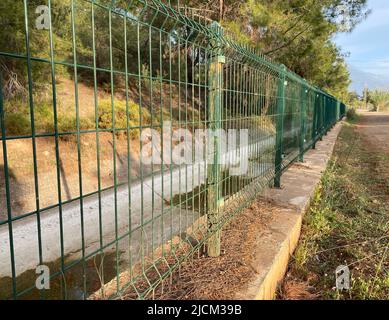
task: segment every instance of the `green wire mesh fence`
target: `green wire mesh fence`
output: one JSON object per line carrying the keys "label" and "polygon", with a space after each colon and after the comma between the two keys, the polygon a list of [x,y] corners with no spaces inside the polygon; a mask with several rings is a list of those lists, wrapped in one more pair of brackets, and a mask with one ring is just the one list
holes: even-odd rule
{"label": "green wire mesh fence", "polygon": [[[205,250],[212,257],[220,254],[220,233],[223,226],[253,199],[266,186],[280,186],[282,172],[296,160],[302,161],[304,155],[345,113],[345,105],[280,65],[224,35],[219,25],[157,0],[110,1],[106,0],[3,0],[0,5],[0,20],[3,26],[0,38],[1,177],[0,184],[0,299],[67,299],[112,298],[125,294],[129,298],[143,299],[155,297],[182,262]],[[48,274],[50,288],[44,285]],[[47,266],[37,272],[37,266]]]}

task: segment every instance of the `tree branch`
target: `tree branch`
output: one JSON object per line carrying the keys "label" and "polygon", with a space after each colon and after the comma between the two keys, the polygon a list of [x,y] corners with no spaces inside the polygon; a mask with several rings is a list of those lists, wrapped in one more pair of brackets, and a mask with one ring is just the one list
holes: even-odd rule
{"label": "tree branch", "polygon": [[306,32],[310,30],[310,28],[303,30],[298,33],[288,41],[278,47],[265,52],[263,53],[266,55],[268,55],[272,54],[277,51],[289,46],[290,45],[299,37]]}

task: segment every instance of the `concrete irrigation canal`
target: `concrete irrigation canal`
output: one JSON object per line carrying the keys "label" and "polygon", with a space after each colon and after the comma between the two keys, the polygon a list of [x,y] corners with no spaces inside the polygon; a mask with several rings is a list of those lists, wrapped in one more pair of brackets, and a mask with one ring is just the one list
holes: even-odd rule
{"label": "concrete irrigation canal", "polygon": [[[148,253],[174,236],[186,230],[202,214],[197,210],[192,209],[186,210],[181,204],[171,206],[171,201],[175,196],[189,193],[206,182],[207,167],[204,161],[189,165],[183,165],[171,171],[155,174],[141,181],[132,184],[129,191],[128,185],[118,187],[116,191],[112,189],[102,192],[100,201],[98,194],[86,197],[83,201],[83,216],[81,216],[80,203],[76,201],[62,205],[62,220],[57,207],[41,213],[40,228],[41,232],[43,261],[47,263],[55,261],[64,256],[74,259],[81,258],[82,241],[81,222],[83,221],[85,257],[99,249],[102,241],[103,245],[111,244],[110,249],[115,251],[115,238],[127,238],[131,232],[131,248],[127,239],[123,240],[123,246],[118,242],[121,251],[131,255],[134,262],[141,256],[141,251]],[[29,270],[34,270],[39,263],[38,232],[38,224],[35,215],[12,222],[15,266],[16,277]],[[0,278],[12,276],[9,229],[7,224],[0,227]],[[244,157],[261,153],[267,150],[274,150],[274,137],[270,137],[240,148],[240,155]],[[259,165],[249,166],[246,177],[251,179],[262,176],[274,169],[274,163],[269,162]],[[236,151],[231,151],[221,155],[226,159],[236,158]],[[63,252],[61,252],[61,227],[63,231]],[[101,222],[99,215],[101,211]],[[225,167],[221,170],[229,169]]]}

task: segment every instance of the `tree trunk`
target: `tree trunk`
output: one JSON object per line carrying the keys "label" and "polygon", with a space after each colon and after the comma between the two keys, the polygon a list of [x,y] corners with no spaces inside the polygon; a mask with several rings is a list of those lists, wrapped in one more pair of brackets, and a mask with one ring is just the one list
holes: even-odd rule
{"label": "tree trunk", "polygon": [[223,20],[224,16],[224,0],[219,0],[219,22]]}

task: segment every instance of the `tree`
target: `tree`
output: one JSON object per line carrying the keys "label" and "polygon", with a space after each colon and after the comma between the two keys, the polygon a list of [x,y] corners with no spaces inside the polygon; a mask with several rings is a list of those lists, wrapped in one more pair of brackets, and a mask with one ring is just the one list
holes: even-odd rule
{"label": "tree", "polygon": [[[220,20],[225,29],[239,42],[249,44],[264,53],[277,62],[287,65],[289,69],[340,98],[346,99],[349,77],[342,51],[334,45],[331,39],[338,32],[351,31],[369,12],[366,8],[366,0],[288,0],[189,0],[180,2],[180,10],[197,19],[200,14],[214,20]],[[104,0],[104,4],[113,6],[113,14],[111,15],[112,57],[114,70],[124,70],[126,57],[128,62],[128,72],[135,74],[143,72],[156,77],[161,70],[164,75],[169,73],[170,58],[174,80],[186,78],[191,81],[197,66],[204,58],[201,51],[177,39],[181,38],[191,40],[197,36],[189,27],[177,24],[152,10],[150,5],[146,10],[139,10],[139,6],[144,6],[135,1],[128,9],[128,2],[123,0],[113,1]],[[109,15],[107,10],[95,5],[94,10],[95,37],[92,36],[92,4],[88,1],[65,1],[52,1],[52,14],[53,36],[55,59],[70,64],[74,61],[73,52],[73,40],[71,24],[71,4],[74,3],[75,9],[77,62],[86,66],[94,66],[93,54],[95,54],[97,68],[110,71],[110,50]],[[25,54],[25,34],[23,1],[3,0],[0,5],[0,24],[2,28],[2,34],[0,38],[0,52]],[[36,30],[33,25],[36,18],[35,8],[42,3],[38,0],[29,0],[28,11],[30,38],[30,49],[33,56],[50,60],[49,47],[49,34],[47,30]],[[11,94],[27,85],[26,66],[19,60],[0,57],[0,62]],[[47,79],[50,75],[50,68],[44,68],[38,63],[33,63],[35,85],[47,83]],[[88,81],[94,77],[88,68],[79,68],[78,73],[81,80]],[[109,72],[98,72],[98,83],[110,83]],[[144,21],[153,21],[153,29],[143,24],[137,31],[137,19]],[[124,26],[123,11],[127,16],[127,39],[124,39]],[[184,4],[195,9],[190,14]],[[164,32],[160,35],[158,28],[163,24]],[[71,76],[73,72],[71,67],[67,71]],[[159,42],[164,51],[160,53]],[[114,14],[120,10],[122,15]],[[143,17],[137,17],[141,11]],[[162,55],[162,71],[160,67]]]}
{"label": "tree", "polygon": [[[26,96],[28,84],[27,65],[26,60],[16,58],[19,56],[27,56],[27,50],[25,16],[28,18],[29,50],[31,57],[37,57],[50,60],[50,50],[49,31],[46,29],[38,29],[36,24],[40,14],[38,8],[42,5],[42,1],[38,0],[31,0],[27,2],[27,13],[25,10],[23,1],[6,0],[2,0],[0,4],[0,25],[1,29],[0,44],[0,51],[11,55],[11,58],[0,54],[0,70],[3,74],[3,84],[4,94],[6,98],[11,98],[15,96]],[[70,0],[52,2],[52,14],[53,40],[55,47],[55,52],[57,60],[64,60],[65,56],[63,53],[71,51],[71,41],[64,41],[71,38],[70,31],[65,28],[69,23],[66,19],[70,13]],[[50,76],[50,68],[39,62],[33,62],[31,65],[31,73],[34,85],[38,91],[39,87],[46,84],[47,80]]]}
{"label": "tree", "polygon": [[[239,41],[250,44],[275,60],[286,65],[292,70],[316,85],[324,88],[339,98],[346,99],[350,82],[346,65],[344,61],[345,56],[340,49],[336,47],[332,40],[333,35],[339,32],[349,32],[368,15],[370,11],[366,7],[367,0],[325,0],[321,1],[311,0],[292,0],[288,1],[282,0],[241,0],[239,1],[224,1],[223,25],[230,30]],[[219,1],[191,1],[193,7],[199,2],[205,3],[207,8],[213,8],[215,12]]]}
{"label": "tree", "polygon": [[370,92],[370,100],[372,103],[374,107],[375,111],[379,112],[382,111],[385,107],[389,106],[389,91],[381,90],[375,90]]}

